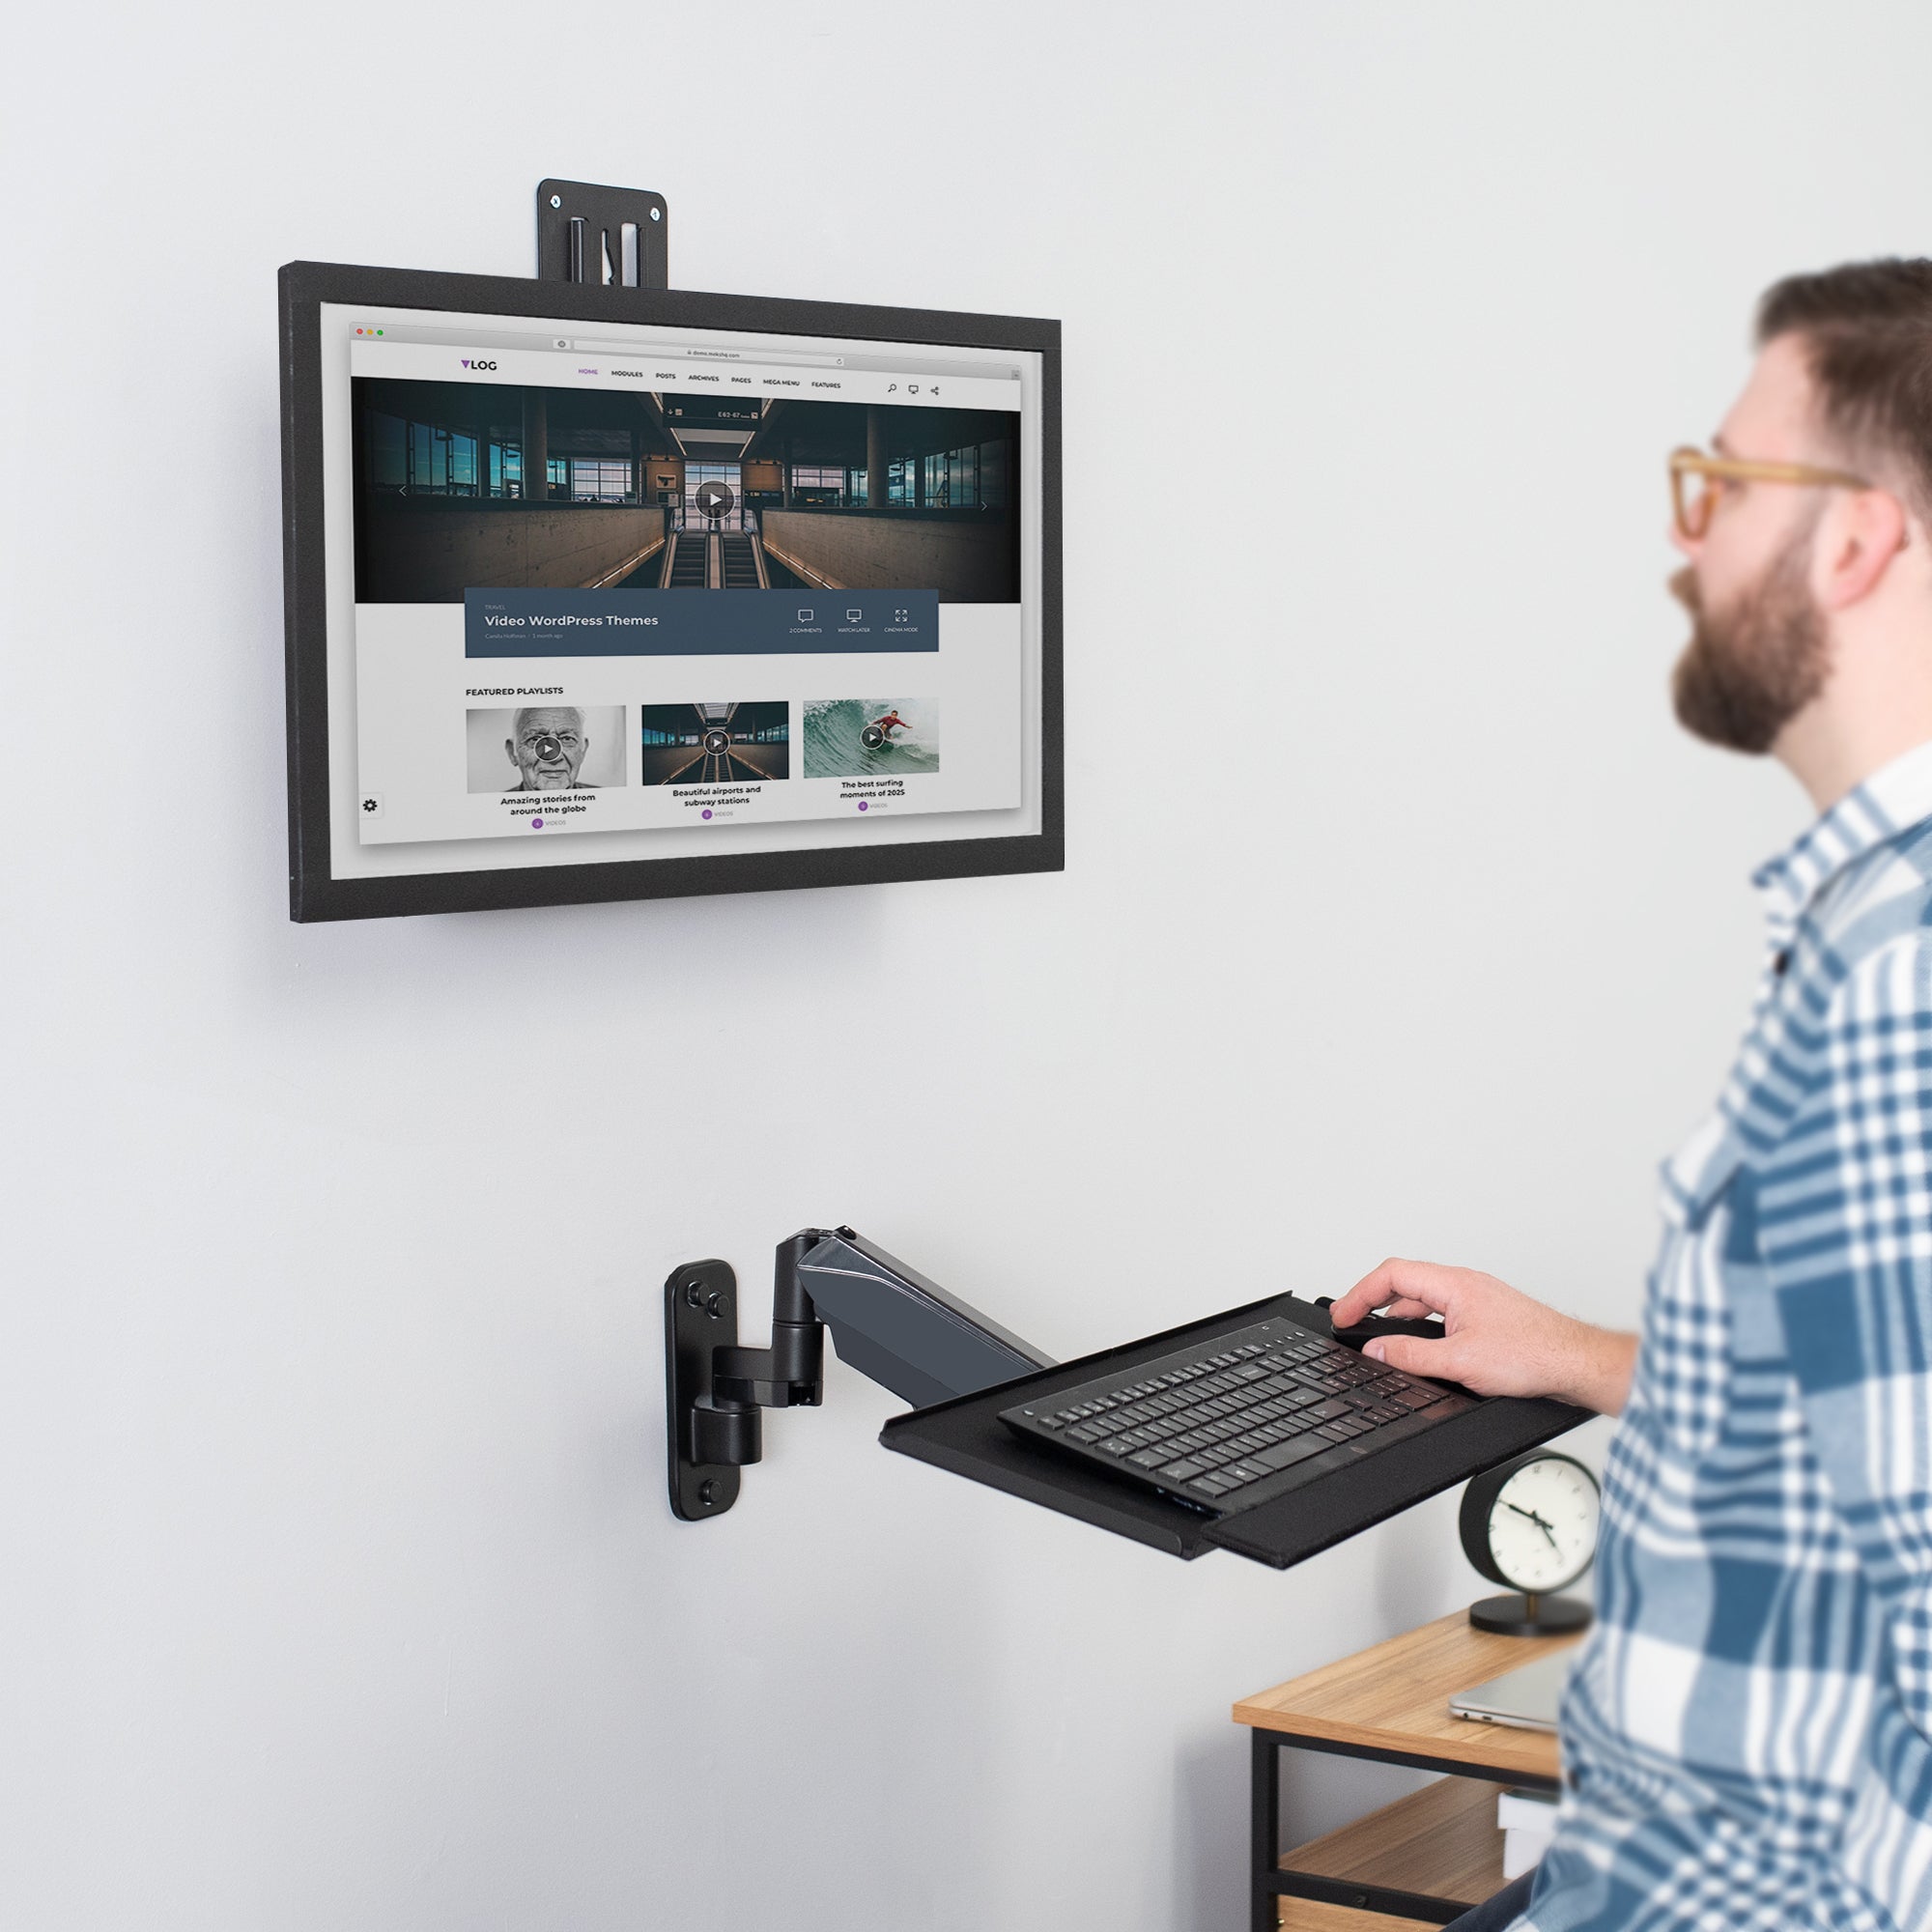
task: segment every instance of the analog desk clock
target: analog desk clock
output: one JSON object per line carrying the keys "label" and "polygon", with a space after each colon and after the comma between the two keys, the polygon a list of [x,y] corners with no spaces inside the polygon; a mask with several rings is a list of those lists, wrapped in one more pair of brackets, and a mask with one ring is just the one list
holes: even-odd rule
{"label": "analog desk clock", "polygon": [[1475,1476],[1464,1491],[1460,1515],[1461,1541],[1469,1561],[1484,1577],[1515,1593],[1484,1599],[1470,1606],[1469,1621],[1478,1629],[1513,1635],[1545,1635],[1582,1629],[1593,1615],[1588,1604],[1553,1594],[1582,1577],[1596,1553],[1601,1492],[1594,1476],[1579,1461],[1558,1452],[1538,1449]]}

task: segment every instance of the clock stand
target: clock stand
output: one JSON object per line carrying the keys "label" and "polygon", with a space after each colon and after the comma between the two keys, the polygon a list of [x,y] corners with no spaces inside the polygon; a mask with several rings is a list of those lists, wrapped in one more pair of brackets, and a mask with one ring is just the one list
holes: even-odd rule
{"label": "clock stand", "polygon": [[1592,1621],[1592,1606],[1578,1599],[1531,1593],[1511,1593],[1483,1599],[1470,1605],[1467,1616],[1471,1625],[1480,1630],[1509,1636],[1551,1636],[1581,1631]]}

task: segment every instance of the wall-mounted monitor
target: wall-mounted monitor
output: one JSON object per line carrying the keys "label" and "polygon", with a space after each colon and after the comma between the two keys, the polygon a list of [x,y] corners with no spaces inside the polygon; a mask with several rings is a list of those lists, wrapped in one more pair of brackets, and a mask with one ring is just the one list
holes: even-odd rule
{"label": "wall-mounted monitor", "polygon": [[295,263],[280,271],[292,918],[303,921],[1050,869],[1062,867],[1059,326],[1056,322]]}

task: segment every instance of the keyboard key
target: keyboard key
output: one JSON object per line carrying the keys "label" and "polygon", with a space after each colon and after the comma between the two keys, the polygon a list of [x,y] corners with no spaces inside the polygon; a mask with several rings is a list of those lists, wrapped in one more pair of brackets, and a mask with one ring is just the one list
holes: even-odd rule
{"label": "keyboard key", "polygon": [[1312,1433],[1332,1442],[1343,1442],[1349,1439],[1353,1432],[1346,1424],[1331,1421],[1321,1424]]}
{"label": "keyboard key", "polygon": [[1257,1463],[1243,1460],[1234,1463],[1221,1472],[1224,1477],[1231,1478],[1243,1485],[1260,1480],[1271,1471]]}
{"label": "keyboard key", "polygon": [[1185,1459],[1168,1463],[1160,1468],[1159,1472],[1162,1477],[1174,1481],[1185,1481],[1205,1472],[1208,1465],[1192,1459]]}
{"label": "keyboard key", "polygon": [[1321,1453],[1330,1445],[1310,1435],[1277,1445],[1260,1452],[1250,1460],[1269,1472],[1276,1472],[1311,1456]]}
{"label": "keyboard key", "polygon": [[1132,1465],[1149,1469],[1156,1468],[1160,1465],[1166,1454],[1165,1449],[1143,1449],[1133,1454],[1127,1459]]}
{"label": "keyboard key", "polygon": [[1325,1422],[1348,1413],[1350,1408],[1345,1402],[1331,1397],[1318,1402],[1301,1412],[1308,1421]]}

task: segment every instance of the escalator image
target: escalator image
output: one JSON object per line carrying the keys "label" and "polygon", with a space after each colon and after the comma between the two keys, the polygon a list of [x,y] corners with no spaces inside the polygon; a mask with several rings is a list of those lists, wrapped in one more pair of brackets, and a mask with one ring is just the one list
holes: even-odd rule
{"label": "escalator image", "polygon": [[755,535],[735,533],[721,537],[722,556],[722,586],[726,589],[770,587],[764,582]]}
{"label": "escalator image", "polygon": [[785,700],[753,702],[706,702],[641,706],[642,781],[646,784],[697,785],[782,781],[789,777],[789,704]]}
{"label": "escalator image", "polygon": [[679,530],[671,536],[661,581],[663,587],[689,588],[706,588],[709,582],[708,562],[709,537],[701,530]]}

